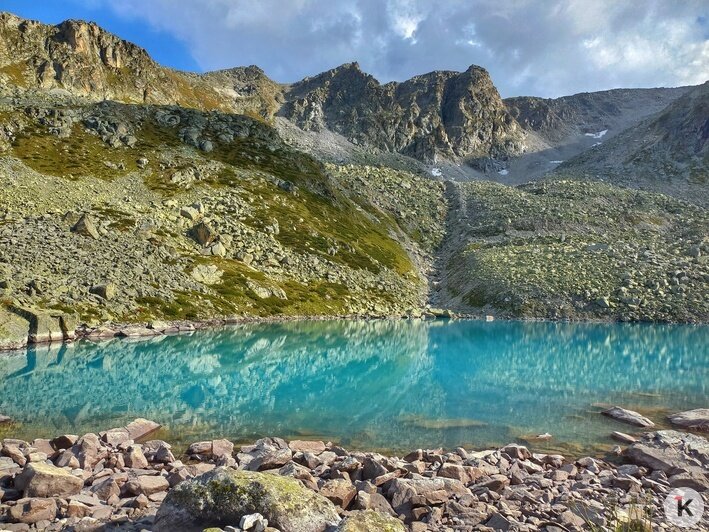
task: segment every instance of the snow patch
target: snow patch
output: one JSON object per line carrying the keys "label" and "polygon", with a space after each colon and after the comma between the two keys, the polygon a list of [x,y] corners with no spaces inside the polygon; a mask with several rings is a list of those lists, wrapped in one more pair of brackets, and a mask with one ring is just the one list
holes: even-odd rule
{"label": "snow patch", "polygon": [[550,160],[549,163],[554,164],[560,164],[564,162],[563,160]]}
{"label": "snow patch", "polygon": [[509,173],[510,172],[506,169],[501,169],[503,170],[498,171],[498,174],[503,175],[508,175]]}
{"label": "snow patch", "polygon": [[585,136],[592,137],[592,138],[599,139],[603,137],[608,131],[607,129],[596,133],[585,133]]}
{"label": "snow patch", "polygon": [[440,168],[432,168],[431,171],[431,175],[435,177],[439,177],[442,176],[442,172]]}

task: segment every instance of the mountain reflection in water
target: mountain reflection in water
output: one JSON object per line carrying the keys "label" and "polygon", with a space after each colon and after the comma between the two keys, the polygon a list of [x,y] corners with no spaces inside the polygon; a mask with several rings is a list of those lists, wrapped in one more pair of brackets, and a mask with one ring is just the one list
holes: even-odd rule
{"label": "mountain reflection in water", "polygon": [[67,433],[81,434],[117,426],[138,416],[157,420],[167,427],[162,436],[180,443],[217,436],[245,442],[266,435],[333,440],[354,448],[400,451],[420,447],[486,447],[548,432],[554,440],[535,446],[582,451],[609,442],[608,436],[614,429],[632,433],[633,428],[598,415],[601,404],[612,403],[643,411],[662,424],[666,411],[706,406],[709,377],[709,327],[623,324],[578,324],[458,321],[315,321],[243,325],[191,334],[136,341],[81,342],[66,346],[39,347],[26,352],[0,355],[0,412],[21,422],[5,429],[5,433],[30,438]]}

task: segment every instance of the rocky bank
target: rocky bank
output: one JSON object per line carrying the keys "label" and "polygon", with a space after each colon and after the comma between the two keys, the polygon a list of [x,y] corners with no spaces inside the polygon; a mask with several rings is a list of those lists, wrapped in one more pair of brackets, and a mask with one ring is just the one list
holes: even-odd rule
{"label": "rocky bank", "polygon": [[[467,530],[568,531],[633,522],[653,523],[653,529],[673,529],[663,516],[662,504],[667,493],[678,486],[709,494],[709,442],[700,435],[667,430],[645,433],[639,440],[625,435],[625,448],[617,447],[612,456],[568,458],[560,455],[537,454],[518,444],[483,451],[420,449],[401,457],[349,451],[333,443],[263,438],[250,445],[236,446],[226,439],[195,442],[180,454],[167,442],[151,438],[160,425],[140,418],[127,425],[96,434],[62,435],[50,440],[3,440],[0,461],[0,530],[149,530],[160,531],[185,530],[315,531],[462,531]],[[689,418],[707,420],[707,410],[679,414],[678,423]],[[709,526],[708,514],[697,526]]]}

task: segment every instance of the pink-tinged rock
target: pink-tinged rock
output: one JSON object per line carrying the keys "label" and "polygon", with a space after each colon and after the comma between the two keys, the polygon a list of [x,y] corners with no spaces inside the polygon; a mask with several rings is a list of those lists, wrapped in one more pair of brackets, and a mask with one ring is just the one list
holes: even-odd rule
{"label": "pink-tinged rock", "polygon": [[55,500],[50,498],[25,498],[19,500],[15,506],[10,507],[9,514],[11,520],[15,522],[30,524],[37,523],[41,521],[51,521],[55,519],[57,515],[57,505]]}
{"label": "pink-tinged rock", "polygon": [[145,437],[159,429],[162,426],[158,423],[142,418],[138,418],[130,423],[125,427],[131,439],[137,441]]}
{"label": "pink-tinged rock", "polygon": [[312,441],[298,440],[294,440],[288,443],[290,449],[294,452],[309,452],[317,455],[318,454],[324,452],[326,449],[325,443],[321,441]]}
{"label": "pink-tinged rock", "polygon": [[23,492],[25,497],[68,497],[79,493],[83,487],[84,483],[82,479],[71,474],[64,469],[60,468],[44,463],[30,463],[15,480],[15,487]]}
{"label": "pink-tinged rock", "polygon": [[328,480],[320,490],[320,494],[339,506],[343,509],[347,509],[357,492],[356,488],[350,481],[342,479]]}
{"label": "pink-tinged rock", "polygon": [[142,494],[146,496],[149,496],[156,493],[168,490],[170,486],[166,478],[162,476],[153,476],[143,475],[126,483],[125,488],[127,493],[136,496]]}

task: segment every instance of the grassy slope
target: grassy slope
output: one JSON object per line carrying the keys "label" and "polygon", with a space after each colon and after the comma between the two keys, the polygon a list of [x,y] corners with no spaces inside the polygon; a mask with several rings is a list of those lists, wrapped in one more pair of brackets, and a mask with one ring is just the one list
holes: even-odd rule
{"label": "grassy slope", "polygon": [[[214,151],[206,153],[182,145],[175,129],[160,126],[151,120],[144,120],[135,132],[138,142],[134,148],[110,148],[79,124],[74,125],[71,138],[58,138],[48,133],[44,127],[22,116],[16,116],[26,127],[11,146],[11,154],[71,195],[98,179],[116,185],[111,197],[84,198],[98,222],[109,221],[111,229],[130,234],[140,222],[140,214],[117,203],[118,198],[129,192],[120,188],[136,174],[150,193],[138,206],[161,205],[168,199],[186,205],[195,197],[232,194],[253,201],[250,213],[237,216],[248,227],[261,232],[275,217],[281,230],[275,237],[279,244],[294,253],[320,257],[350,271],[363,271],[370,275],[385,274],[398,277],[410,301],[417,298],[421,282],[406,252],[396,239],[405,234],[390,215],[363,201],[355,201],[326,172],[318,161],[278,143],[274,147],[252,137],[237,138],[229,144],[219,143]],[[201,293],[192,291],[176,292],[172,300],[144,296],[138,300],[139,310],[115,317],[120,319],[173,318],[205,318],[243,313],[258,315],[312,315],[345,313],[352,308],[345,303],[355,297],[380,303],[382,310],[391,309],[398,304],[396,295],[371,285],[356,293],[342,284],[323,279],[305,283],[281,275],[273,276],[234,259],[201,255],[180,230],[166,224],[152,236],[162,241],[158,245],[173,245],[194,264],[214,264],[224,271],[223,282]],[[138,172],[136,160],[142,156],[156,162],[172,151],[179,152],[186,166],[216,162],[222,170],[196,183],[188,190],[169,181],[172,169],[163,170],[153,163],[145,172]],[[289,296],[287,300],[257,297],[246,284],[248,280],[283,288]],[[39,215],[57,206],[38,189],[38,202],[32,214]],[[289,180],[299,188],[296,196],[273,184],[279,180]],[[101,316],[88,305],[77,305],[84,316],[95,319]],[[107,168],[104,161],[122,165],[120,170]],[[227,212],[219,215],[227,218],[232,214]]]}
{"label": "grassy slope", "polygon": [[624,189],[601,183],[563,180],[530,184],[515,188],[489,183],[471,183],[463,185],[470,225],[466,244],[449,264],[459,297],[467,308],[493,308],[514,316],[686,321],[707,321],[709,317],[709,264],[704,256],[695,256],[698,249],[706,249],[706,236],[709,232],[709,215],[705,210],[665,196]]}

